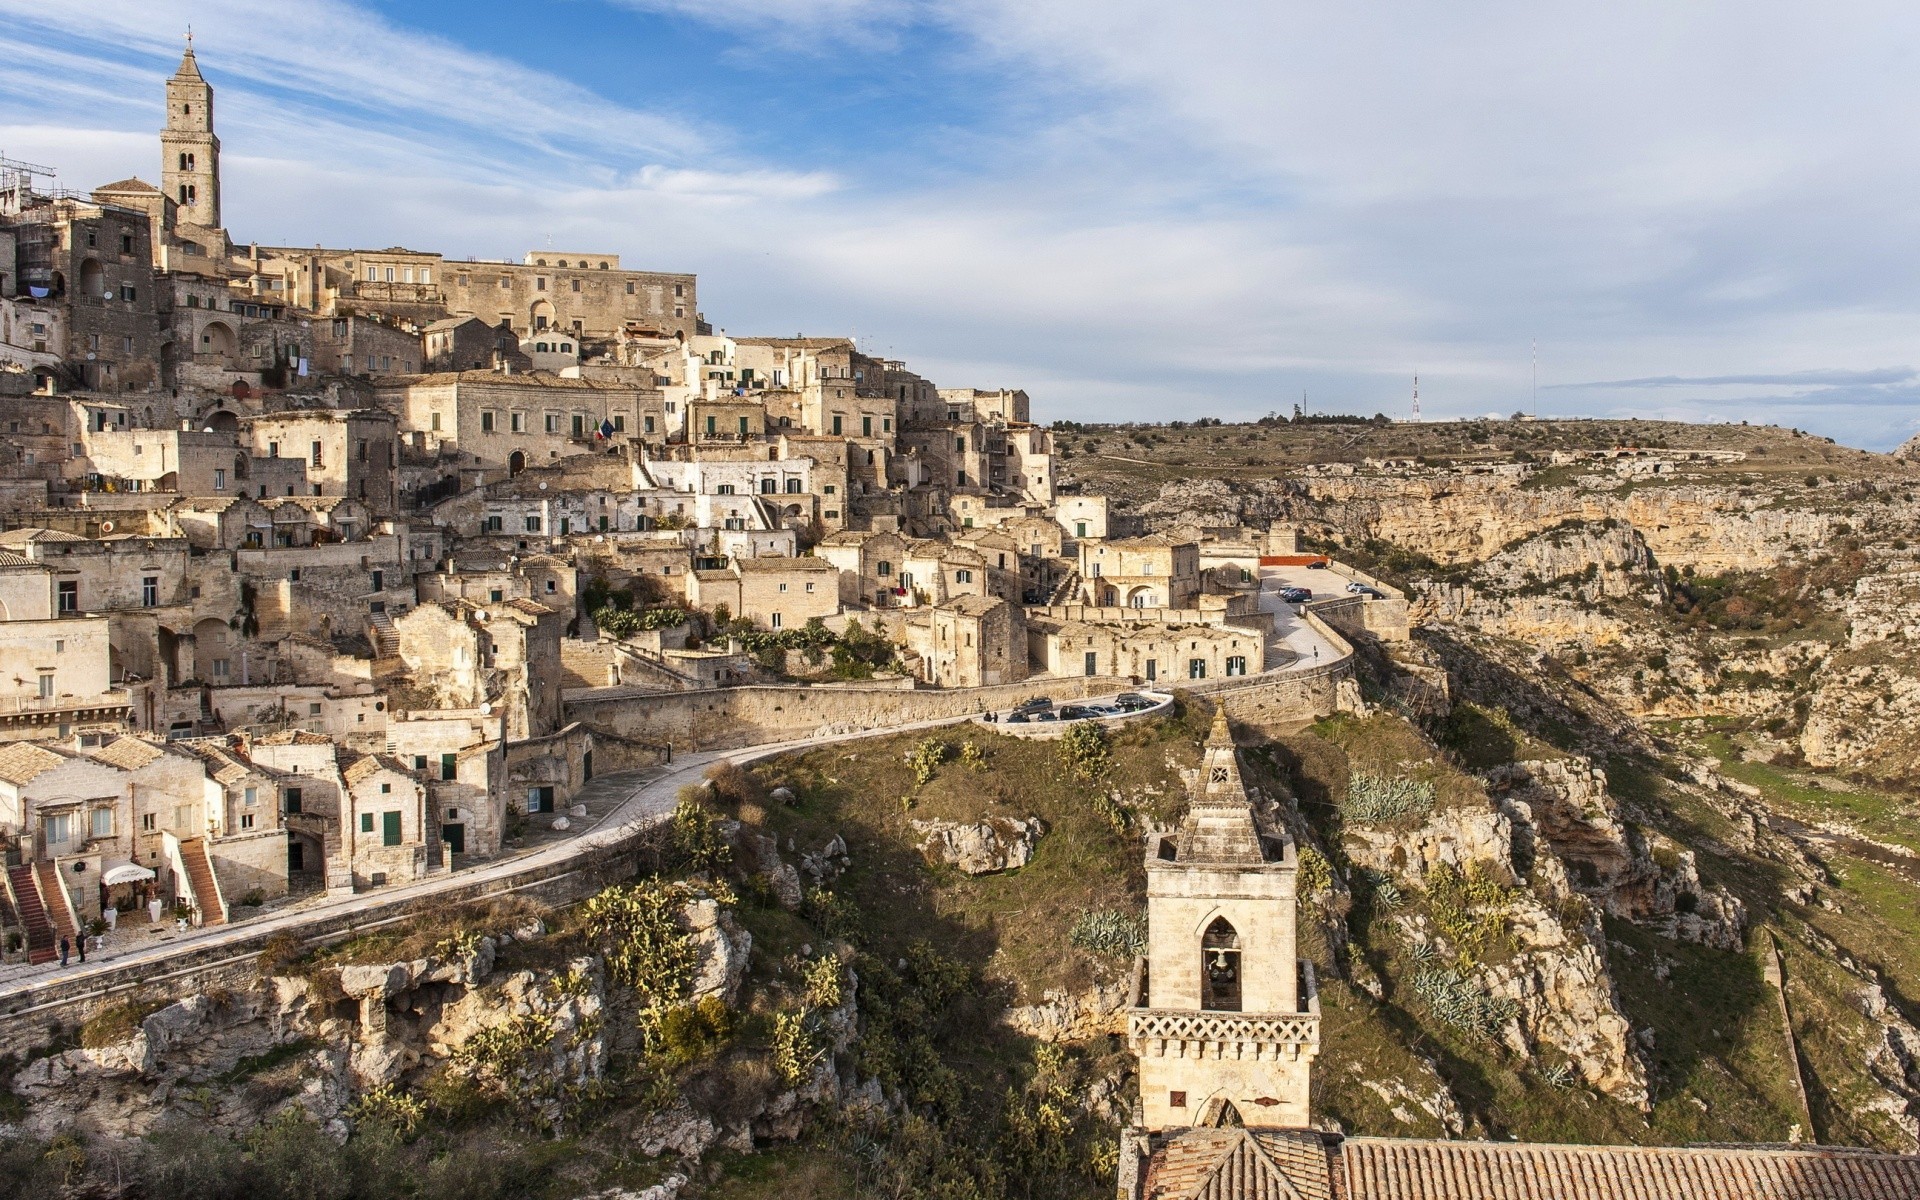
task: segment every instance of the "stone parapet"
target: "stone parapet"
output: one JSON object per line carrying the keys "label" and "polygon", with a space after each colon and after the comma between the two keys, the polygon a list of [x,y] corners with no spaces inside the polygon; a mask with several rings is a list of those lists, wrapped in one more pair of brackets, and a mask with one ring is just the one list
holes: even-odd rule
{"label": "stone parapet", "polygon": [[1292,1014],[1259,1014],[1177,1010],[1135,1009],[1128,1013],[1128,1036],[1136,1053],[1142,1056],[1279,1061],[1293,1061],[1304,1051],[1310,1056],[1317,1052],[1320,1040],[1320,1017],[1315,1003],[1312,1011]]}

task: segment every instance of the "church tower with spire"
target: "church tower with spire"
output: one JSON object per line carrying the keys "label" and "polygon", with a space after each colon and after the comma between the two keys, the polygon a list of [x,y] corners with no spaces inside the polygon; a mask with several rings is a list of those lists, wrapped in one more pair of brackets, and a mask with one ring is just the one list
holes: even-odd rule
{"label": "church tower with spire", "polygon": [[177,72],[166,81],[166,122],[162,135],[162,191],[178,205],[178,222],[208,229],[222,229],[219,162],[220,142],[214,131],[213,88],[200,74],[189,34],[187,47]]}
{"label": "church tower with spire", "polygon": [[1137,1125],[1148,1132],[1194,1126],[1303,1127],[1309,1123],[1309,1069],[1319,1044],[1319,1009],[1311,969],[1296,953],[1297,846],[1282,830],[1263,830],[1241,780],[1235,747],[1223,709],[1217,710],[1187,814],[1177,830],[1152,836],[1147,849],[1148,948],[1128,1023],[1129,1039],[1138,1058],[1141,1104]]}

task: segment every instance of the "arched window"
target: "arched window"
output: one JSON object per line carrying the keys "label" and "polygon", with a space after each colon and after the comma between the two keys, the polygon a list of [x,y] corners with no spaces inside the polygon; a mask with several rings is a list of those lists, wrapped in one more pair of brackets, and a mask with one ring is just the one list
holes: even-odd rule
{"label": "arched window", "polygon": [[1206,928],[1202,941],[1202,971],[1201,1008],[1214,1011],[1240,1011],[1242,1006],[1241,991],[1242,964],[1239,939],[1234,927],[1223,917],[1218,917]]}

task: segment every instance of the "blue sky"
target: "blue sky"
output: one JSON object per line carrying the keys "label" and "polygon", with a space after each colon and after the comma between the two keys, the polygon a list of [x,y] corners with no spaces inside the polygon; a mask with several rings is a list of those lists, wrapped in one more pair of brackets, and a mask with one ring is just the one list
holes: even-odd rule
{"label": "blue sky", "polygon": [[698,272],[707,318],[734,333],[847,333],[950,386],[1026,386],[1044,419],[1249,418],[1307,397],[1315,409],[1403,414],[1416,371],[1429,415],[1504,413],[1533,404],[1530,345],[1540,344],[1539,412],[1788,423],[1882,450],[1920,430],[1920,178],[1920,9],[1872,0],[1825,6],[1778,2],[1356,4],[1223,1],[1203,7],[1127,0],[576,0],[509,4],[486,0],[0,0],[0,153],[56,166],[70,188],[157,172],[160,87],[191,21],[225,142],[227,224],[241,240],[430,248],[450,255],[513,256],[540,246],[617,250],[631,265]]}

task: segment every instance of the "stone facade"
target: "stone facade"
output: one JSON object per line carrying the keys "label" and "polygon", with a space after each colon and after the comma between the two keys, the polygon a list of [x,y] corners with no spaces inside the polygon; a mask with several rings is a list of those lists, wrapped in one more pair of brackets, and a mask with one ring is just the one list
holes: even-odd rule
{"label": "stone facade", "polygon": [[1319,1044],[1319,1013],[1310,968],[1296,953],[1296,847],[1287,833],[1260,820],[1244,789],[1224,709],[1218,709],[1198,777],[1190,789],[1190,811],[1176,832],[1151,836],[1145,863],[1148,877],[1148,948],[1128,1025],[1129,1040],[1140,1061],[1141,1121],[1148,1130],[1197,1125],[1306,1125],[1310,1066]]}

